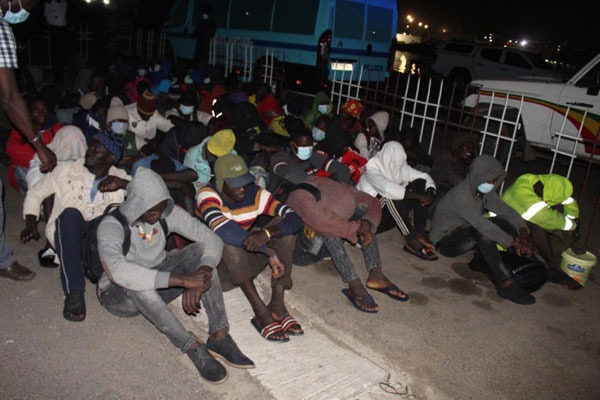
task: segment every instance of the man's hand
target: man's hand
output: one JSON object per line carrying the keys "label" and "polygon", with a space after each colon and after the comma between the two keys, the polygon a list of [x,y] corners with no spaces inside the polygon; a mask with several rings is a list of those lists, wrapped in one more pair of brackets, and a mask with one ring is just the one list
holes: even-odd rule
{"label": "man's hand", "polygon": [[109,175],[99,183],[98,188],[99,192],[112,192],[116,191],[120,189],[125,189],[129,181],[115,176]]}
{"label": "man's hand", "polygon": [[421,206],[428,206],[432,204],[435,198],[433,196],[427,195],[421,195],[419,201],[420,199]]}
{"label": "man's hand", "polygon": [[26,225],[25,229],[21,232],[20,236],[21,242],[25,243],[31,240],[40,240],[40,235],[37,228],[37,218],[33,215],[26,215]]}
{"label": "man's hand", "polygon": [[369,221],[365,219],[361,219],[359,227],[357,231],[357,234],[359,238],[362,242],[363,244],[368,245],[373,239],[373,224]]}
{"label": "man's hand", "polygon": [[21,232],[20,236],[22,243],[26,243],[31,240],[36,240],[36,241],[40,239],[40,235],[37,228],[37,224],[32,226],[26,226],[24,230]]}
{"label": "man's hand", "polygon": [[201,308],[201,297],[203,293],[202,289],[194,288],[188,288],[183,291],[182,297],[182,305],[183,309],[187,314],[195,316],[199,312]]}
{"label": "man's hand", "polygon": [[273,254],[269,256],[269,264],[272,270],[272,277],[273,279],[277,279],[281,277],[285,273],[285,269],[286,267],[284,262],[279,258],[278,254],[274,251],[273,250]]}
{"label": "man's hand", "polygon": [[514,246],[517,253],[517,255],[527,257],[532,255],[534,247],[529,237],[527,236],[521,236],[514,239],[511,246]]}
{"label": "man's hand", "polygon": [[202,265],[196,272],[189,274],[177,274],[171,273],[169,279],[169,287],[183,287],[187,289],[197,289],[200,291],[200,295],[210,288],[211,284],[211,279],[213,271],[211,267]]}
{"label": "man's hand", "polygon": [[264,230],[258,230],[260,231],[255,231],[249,234],[245,240],[244,239],[243,245],[246,250],[251,252],[255,252],[259,251],[260,247],[264,245],[270,241],[269,237]]}
{"label": "man's hand", "polygon": [[55,154],[49,148],[44,145],[36,149],[37,154],[41,162],[40,171],[43,172],[48,172],[52,170],[56,166],[57,162]]}

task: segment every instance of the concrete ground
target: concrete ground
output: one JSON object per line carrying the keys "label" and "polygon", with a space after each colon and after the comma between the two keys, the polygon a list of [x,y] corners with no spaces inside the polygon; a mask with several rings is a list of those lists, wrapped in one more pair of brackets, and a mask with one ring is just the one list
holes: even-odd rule
{"label": "concrete ground", "polygon": [[[142,317],[121,320],[100,307],[90,284],[86,293],[87,319],[79,324],[62,319],[62,298],[58,270],[38,267],[36,254],[43,243],[20,244],[18,236],[24,225],[21,215],[22,197],[5,183],[6,235],[13,245],[16,259],[38,272],[35,280],[20,283],[0,278],[0,302],[3,308],[0,329],[0,399],[179,399],[191,397],[213,399],[384,399],[406,398],[429,399],[599,399],[600,345],[597,335],[600,288],[596,281],[589,281],[583,290],[573,291],[549,283],[535,293],[537,304],[522,307],[498,297],[486,277],[468,269],[469,255],[454,259],[443,258],[434,262],[423,261],[403,251],[404,240],[396,229],[378,236],[385,270],[389,277],[412,296],[408,303],[396,302],[379,293],[371,293],[381,308],[378,314],[369,315],[355,310],[340,291],[344,287],[329,260],[294,269],[294,286],[286,297],[293,314],[305,327],[306,334],[285,344],[266,343],[250,325],[251,310],[238,288],[225,293],[232,334],[244,352],[256,361],[256,370],[229,369],[229,380],[214,387],[201,379],[190,361]],[[204,317],[192,318],[184,315],[177,301],[171,305],[190,328],[206,338]],[[363,280],[366,275],[360,249],[347,246]],[[257,279],[266,296],[269,292],[266,274]]]}

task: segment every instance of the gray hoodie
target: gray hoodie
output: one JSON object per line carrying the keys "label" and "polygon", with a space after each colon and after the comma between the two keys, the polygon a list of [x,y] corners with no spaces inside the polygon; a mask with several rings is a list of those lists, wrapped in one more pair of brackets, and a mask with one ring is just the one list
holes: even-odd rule
{"label": "gray hoodie", "polygon": [[[128,289],[137,291],[167,288],[170,274],[153,269],[166,259],[166,238],[159,221],[152,225],[138,221],[145,212],[164,200],[168,200],[168,204],[162,216],[166,221],[170,233],[177,233],[194,242],[200,243],[203,247],[203,256],[198,262],[198,266],[206,265],[216,269],[222,255],[223,243],[219,237],[206,226],[180,207],[176,207],[162,178],[152,170],[140,167],[127,187],[127,198],[118,208],[127,220],[131,231],[131,244],[128,252],[124,257],[123,248],[124,231],[120,223],[113,216],[108,216],[100,224],[97,232],[100,258],[107,264],[113,282]],[[106,272],[99,282],[100,290],[107,288],[110,282]]]}
{"label": "gray hoodie", "polygon": [[[506,172],[498,161],[489,155],[481,155],[472,162],[468,175],[464,180],[450,190],[440,201],[436,207],[429,236],[432,242],[436,243],[459,227],[470,225],[485,236],[507,248],[511,245],[514,238],[484,216],[486,211],[490,211],[505,219],[518,229],[523,228],[527,229],[526,223],[516,211],[502,201],[496,190],[502,183],[506,176]],[[476,195],[478,185],[496,179],[494,190],[484,195],[480,198]]]}

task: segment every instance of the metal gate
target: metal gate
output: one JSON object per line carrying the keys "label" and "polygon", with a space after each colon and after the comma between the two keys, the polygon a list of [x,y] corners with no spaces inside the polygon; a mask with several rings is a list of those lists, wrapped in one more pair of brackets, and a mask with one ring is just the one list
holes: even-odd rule
{"label": "metal gate", "polygon": [[[580,204],[582,233],[585,237],[587,245],[599,249],[600,226],[598,222],[600,211],[600,169],[599,161],[591,156],[582,158],[575,153],[577,146],[584,145],[591,149],[590,154],[594,154],[600,143],[581,138],[580,132],[566,132],[566,121],[573,117],[568,109],[560,130],[553,132],[553,146],[549,149],[535,149],[526,141],[521,128],[521,115],[524,100],[523,96],[516,94],[490,94],[499,98],[479,108],[466,108],[461,101],[469,94],[478,93],[478,88],[474,87],[458,90],[443,79],[421,75],[393,73],[388,79],[384,80],[363,66],[357,71],[335,71],[331,96],[338,113],[342,104],[350,98],[360,100],[364,104],[363,118],[376,111],[387,111],[390,115],[389,129],[393,131],[409,127],[418,128],[421,142],[433,157],[449,149],[453,138],[464,132],[475,136],[479,154],[490,154],[500,161],[508,173],[507,182],[526,172],[541,174],[553,173],[560,174],[570,179],[574,187],[574,195]],[[589,118],[585,112],[583,118]],[[507,104],[510,96],[511,104]]]}

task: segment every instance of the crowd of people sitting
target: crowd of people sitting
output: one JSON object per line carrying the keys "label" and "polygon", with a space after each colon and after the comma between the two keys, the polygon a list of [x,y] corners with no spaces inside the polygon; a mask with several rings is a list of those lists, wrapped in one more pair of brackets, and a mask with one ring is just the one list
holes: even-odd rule
{"label": "crowd of people sitting", "polygon": [[[86,276],[81,245],[89,222],[102,218],[97,228],[98,251],[104,272],[97,285],[97,299],[111,313],[120,317],[144,316],[190,357],[203,377],[214,384],[225,380],[228,373],[216,357],[237,368],[252,368],[255,364],[240,351],[231,336],[221,286],[239,286],[252,308],[251,323],[265,340],[285,343],[292,336],[305,334],[301,323],[292,316],[285,304],[285,291],[292,289],[292,268],[330,259],[347,287],[341,291],[358,311],[377,314],[379,308],[368,290],[379,291],[400,302],[409,301],[409,295],[387,277],[378,245],[378,234],[397,227],[404,238],[403,250],[429,263],[442,256],[453,257],[474,250],[472,268],[487,274],[501,296],[519,304],[533,304],[536,298],[516,279],[505,253],[541,264],[546,280],[576,288],[578,283],[560,270],[556,255],[566,248],[583,249],[578,233],[579,212],[570,181],[558,175],[523,175],[500,196],[497,191],[506,176],[503,166],[491,156],[478,155],[473,137],[456,137],[449,153],[434,158],[420,145],[417,127],[394,130],[386,110],[366,115],[360,100],[348,99],[336,114],[329,93],[317,92],[311,108],[302,97],[279,97],[268,84],[240,83],[234,75],[225,79],[218,68],[183,70],[166,60],[161,63],[88,71],[86,92],[54,101],[34,92],[27,101],[38,137],[55,153],[59,165],[50,172],[43,172],[31,143],[16,129],[10,132],[5,147],[11,185],[24,195],[22,241],[46,239],[37,256],[42,267],[59,267],[61,285],[64,292],[63,317],[72,322],[86,319]],[[205,344],[186,328],[166,304],[181,295],[184,312],[195,316],[203,305],[209,321],[209,336]],[[262,299],[253,280],[268,265],[272,269],[270,299]],[[368,274],[363,284],[347,251],[349,245],[360,248]],[[45,221],[45,236],[38,232],[38,222]],[[116,212],[105,212],[116,203]]]}

